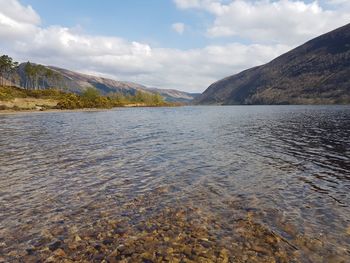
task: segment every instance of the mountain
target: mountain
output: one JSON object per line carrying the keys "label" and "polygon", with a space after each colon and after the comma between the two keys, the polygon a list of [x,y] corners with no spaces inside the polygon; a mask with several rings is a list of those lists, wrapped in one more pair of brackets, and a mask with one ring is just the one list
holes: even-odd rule
{"label": "mountain", "polygon": [[179,102],[188,103],[192,101],[195,98],[201,94],[199,93],[188,93],[177,90],[171,89],[165,89],[151,88],[147,88],[148,91],[159,93],[166,101],[171,102]]}
{"label": "mountain", "polygon": [[[43,79],[41,85],[43,88],[56,87],[63,89],[70,92],[81,93],[85,90],[90,87],[96,88],[101,94],[105,95],[109,93],[120,93],[126,95],[133,95],[138,91],[154,93],[159,93],[167,102],[173,102],[190,103],[198,94],[188,93],[176,90],[151,88],[132,82],[120,81],[79,73],[65,69],[51,66],[45,66],[45,68],[51,69],[54,73],[55,78],[47,78]],[[24,87],[28,81],[27,76],[25,73],[25,67],[26,63],[22,63],[19,67],[18,72],[20,85]]]}
{"label": "mountain", "polygon": [[249,69],[237,74],[218,81],[209,86],[205,92],[194,100],[195,104],[310,104],[325,104],[350,103],[350,24],[349,24],[318,37],[278,57],[267,64]]}

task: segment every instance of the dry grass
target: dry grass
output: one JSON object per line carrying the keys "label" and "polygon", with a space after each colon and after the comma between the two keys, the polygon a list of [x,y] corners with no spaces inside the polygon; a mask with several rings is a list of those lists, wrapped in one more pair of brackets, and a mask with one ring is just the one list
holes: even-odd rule
{"label": "dry grass", "polygon": [[31,98],[16,98],[11,100],[5,101],[0,101],[0,107],[11,109],[11,108],[16,109],[29,109],[52,108],[56,106],[58,102],[59,101],[51,99]]}

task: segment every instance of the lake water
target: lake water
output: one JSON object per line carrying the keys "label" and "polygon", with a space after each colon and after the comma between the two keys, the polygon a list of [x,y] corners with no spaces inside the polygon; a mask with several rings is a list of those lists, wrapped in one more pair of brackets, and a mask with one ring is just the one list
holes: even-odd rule
{"label": "lake water", "polygon": [[148,262],[166,260],[176,262],[187,259],[198,262],[274,262],[350,262],[350,106],[199,106],[171,108],[129,108],[95,112],[30,113],[0,116],[0,261],[27,262],[48,258],[54,261],[61,258],[101,262],[104,258],[110,262],[123,260]]}

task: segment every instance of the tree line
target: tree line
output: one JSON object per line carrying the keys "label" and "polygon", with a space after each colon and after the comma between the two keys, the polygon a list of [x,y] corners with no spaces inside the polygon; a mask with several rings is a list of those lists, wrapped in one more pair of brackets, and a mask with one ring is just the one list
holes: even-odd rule
{"label": "tree line", "polygon": [[21,86],[27,89],[35,89],[33,90],[43,89],[49,86],[49,83],[53,83],[54,85],[58,85],[61,80],[61,75],[50,69],[42,65],[34,64],[29,62],[25,63],[24,68],[24,72],[25,76],[23,84],[21,82],[21,78],[18,71],[19,67],[19,63],[13,60],[14,59],[7,55],[2,55],[0,58],[0,85],[4,86],[10,82],[16,86]]}
{"label": "tree line", "polygon": [[24,86],[24,88],[37,90],[38,89],[42,89],[46,88],[49,82],[56,82],[56,86],[58,84],[61,79],[61,76],[57,73],[50,69],[44,66],[40,65],[33,64],[28,61],[25,65],[24,67],[24,71],[26,75]]}

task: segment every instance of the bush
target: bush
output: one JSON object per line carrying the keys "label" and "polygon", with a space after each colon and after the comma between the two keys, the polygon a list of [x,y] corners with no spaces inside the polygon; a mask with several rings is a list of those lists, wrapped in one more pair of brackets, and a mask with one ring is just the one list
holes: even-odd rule
{"label": "bush", "polygon": [[100,95],[99,91],[93,88],[87,88],[82,95],[82,98],[88,101],[94,101],[100,97]]}
{"label": "bush", "polygon": [[5,110],[10,109],[8,107],[4,105],[0,105],[0,110]]}

